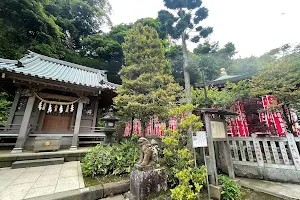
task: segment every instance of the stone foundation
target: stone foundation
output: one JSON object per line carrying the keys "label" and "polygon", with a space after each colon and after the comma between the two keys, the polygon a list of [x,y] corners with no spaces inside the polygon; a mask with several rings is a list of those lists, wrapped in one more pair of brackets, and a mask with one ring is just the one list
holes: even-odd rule
{"label": "stone foundation", "polygon": [[166,191],[167,189],[167,174],[166,169],[163,168],[145,171],[141,171],[137,169],[133,168],[131,171],[130,176],[130,191],[131,197],[130,199],[142,200],[143,199],[148,199],[148,197],[157,195],[162,191]]}
{"label": "stone foundation", "polygon": [[270,167],[264,167],[252,166],[246,165],[234,164],[234,170],[236,175],[240,177],[244,177],[248,178],[257,179],[267,180],[281,182],[297,183],[298,185],[300,182],[300,171],[295,169],[274,168]]}

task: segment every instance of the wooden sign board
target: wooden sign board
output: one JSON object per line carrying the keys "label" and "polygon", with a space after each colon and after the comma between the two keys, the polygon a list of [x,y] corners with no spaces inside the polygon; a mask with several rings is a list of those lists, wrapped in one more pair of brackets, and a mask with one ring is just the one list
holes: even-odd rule
{"label": "wooden sign board", "polygon": [[215,139],[226,139],[226,132],[224,124],[224,122],[220,121],[213,121],[212,119],[211,124],[212,138]]}
{"label": "wooden sign board", "polygon": [[193,146],[193,148],[203,147],[207,147],[207,133],[204,131],[197,131],[199,132],[194,132],[192,136]]}

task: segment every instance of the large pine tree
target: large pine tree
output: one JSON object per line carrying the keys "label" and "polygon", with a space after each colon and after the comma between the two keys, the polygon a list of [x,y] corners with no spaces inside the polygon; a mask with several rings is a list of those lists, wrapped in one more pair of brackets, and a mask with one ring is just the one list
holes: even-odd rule
{"label": "large pine tree", "polygon": [[208,9],[202,6],[202,0],[164,0],[164,5],[170,10],[161,10],[158,14],[158,18],[162,25],[162,29],[168,32],[170,36],[174,39],[181,39],[182,43],[183,65],[183,69],[185,85],[186,101],[189,105],[191,103],[190,82],[190,76],[188,70],[188,58],[187,41],[189,40],[193,42],[198,43],[201,38],[206,38],[212,33],[213,29],[212,27],[204,27],[200,25],[200,22],[207,18],[208,14]]}
{"label": "large pine tree", "polygon": [[168,111],[180,96],[182,89],[174,80],[171,74],[170,66],[164,54],[162,42],[156,30],[152,27],[139,25],[129,31],[122,46],[125,58],[125,66],[123,66],[121,72],[122,86],[118,91],[118,96],[114,98],[114,104],[122,117],[130,119],[132,117],[140,119],[143,127],[144,127],[151,116],[156,115],[161,119],[165,119],[167,117]]}

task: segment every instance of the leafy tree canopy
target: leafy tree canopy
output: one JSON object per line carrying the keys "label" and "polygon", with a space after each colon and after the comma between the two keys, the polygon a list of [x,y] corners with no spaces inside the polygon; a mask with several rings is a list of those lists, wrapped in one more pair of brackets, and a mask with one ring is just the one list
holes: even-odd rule
{"label": "leafy tree canopy", "polygon": [[243,80],[236,83],[231,83],[227,82],[225,87],[221,89],[215,88],[211,88],[207,87],[206,89],[207,95],[207,99],[205,99],[204,89],[202,88],[199,89],[195,88],[192,89],[192,101],[193,105],[197,106],[201,105],[202,106],[210,107],[212,106],[216,106],[219,108],[224,108],[224,109],[228,108],[236,101],[244,101],[248,98],[250,97],[251,86],[252,87],[251,83],[245,80]]}
{"label": "leafy tree canopy", "polygon": [[94,0],[44,0],[40,1],[34,0],[5,0],[0,2],[0,24],[2,28],[0,32],[0,40],[2,45],[0,47],[0,57],[14,59],[19,58],[24,54],[27,49],[31,49],[43,54],[59,58],[64,58],[64,55],[69,52],[65,49],[74,49],[78,48],[79,42],[82,37],[95,32],[98,31],[101,25],[110,20],[107,16],[111,9],[109,2],[106,0],[102,0],[98,1]]}
{"label": "leafy tree canopy", "polygon": [[299,99],[300,97],[300,88],[299,90],[300,82],[299,78],[300,74],[300,53],[293,53],[266,65],[261,73],[257,76],[252,79],[253,88],[252,89],[252,94],[256,96],[260,96],[268,94],[272,94],[277,98],[284,104],[291,105],[298,110],[300,109]]}
{"label": "leafy tree canopy", "polygon": [[[183,59],[182,46],[180,45],[172,45],[165,49],[166,58],[170,61],[171,65],[172,74],[174,77],[177,83],[178,83],[182,86],[184,86],[184,75],[182,66],[183,64]],[[189,53],[188,62],[188,67],[190,75],[190,78],[191,84],[195,84],[195,83],[199,82],[200,77],[198,69],[198,61],[199,63],[198,57],[191,53]]]}
{"label": "leafy tree canopy", "polygon": [[205,76],[206,76],[206,80],[213,80],[219,77],[219,72],[221,68],[230,68],[232,64],[232,57],[235,55],[236,51],[235,46],[234,44],[230,42],[226,44],[221,49],[218,42],[214,42],[210,43],[211,42],[207,41],[202,44],[199,44],[194,50],[194,54],[195,54],[199,57],[198,60],[199,61],[197,65],[198,70],[204,70]]}
{"label": "leafy tree canopy", "polygon": [[149,18],[143,18],[138,20],[133,24],[135,25],[142,24],[144,26],[149,26],[153,28],[158,32],[159,36],[162,40],[166,39],[167,35],[167,33],[162,27],[161,22],[157,19],[152,18],[148,17]]}
{"label": "leafy tree canopy", "polygon": [[159,21],[161,22],[164,29],[170,34],[173,39],[179,39],[184,33],[187,40],[189,38],[188,34],[192,31],[195,31],[199,34],[191,38],[191,41],[198,42],[200,38],[205,38],[213,31],[212,27],[203,27],[198,24],[205,19],[208,15],[208,9],[202,6],[202,0],[164,0],[165,6],[170,9],[176,11],[171,13],[171,12],[167,10],[163,10],[159,11],[158,16]]}
{"label": "leafy tree canopy", "polygon": [[300,51],[300,43],[297,43],[293,45],[289,44],[285,44],[280,47],[273,49],[259,57],[255,56],[252,56],[244,58],[238,58],[234,59],[232,64],[228,69],[228,73],[233,74],[244,74],[255,75],[259,74],[260,71],[263,70],[264,66],[269,65],[277,60],[281,59],[286,56],[294,54],[294,55],[299,53]]}

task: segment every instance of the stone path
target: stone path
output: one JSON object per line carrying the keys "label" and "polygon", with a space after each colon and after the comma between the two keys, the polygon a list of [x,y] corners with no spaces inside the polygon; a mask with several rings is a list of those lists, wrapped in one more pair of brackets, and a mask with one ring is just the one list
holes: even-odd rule
{"label": "stone path", "polygon": [[78,160],[74,162],[67,162],[63,164],[57,165],[53,165],[38,167],[23,168],[17,169],[4,168],[0,168],[0,200],[18,200],[41,196],[75,189],[84,188],[84,184],[82,174],[80,163]]}
{"label": "stone path", "polygon": [[125,200],[124,196],[123,195],[119,195],[117,196],[111,197],[100,199],[103,200]]}
{"label": "stone path", "polygon": [[285,199],[300,199],[300,185],[296,184],[284,183],[269,181],[254,179],[242,178],[238,177],[236,178],[240,180],[240,184],[245,187],[258,191],[269,194],[273,196],[274,196]]}

